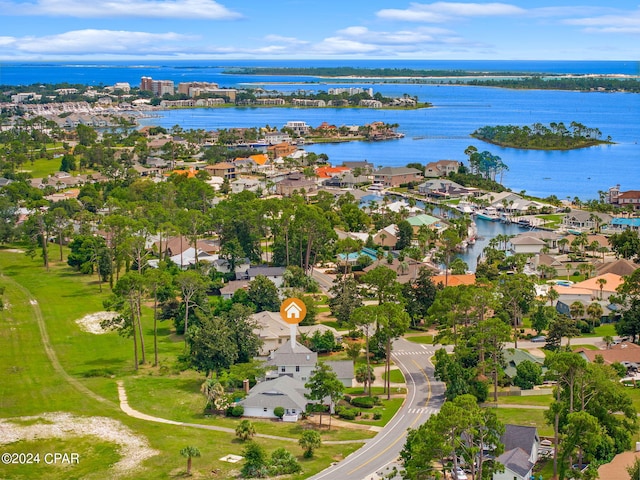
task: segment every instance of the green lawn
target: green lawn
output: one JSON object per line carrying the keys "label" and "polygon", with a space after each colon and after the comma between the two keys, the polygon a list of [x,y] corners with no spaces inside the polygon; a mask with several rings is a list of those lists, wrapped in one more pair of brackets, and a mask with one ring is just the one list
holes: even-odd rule
{"label": "green lawn", "polygon": [[579,344],[577,345],[571,345],[571,349],[574,351],[582,349],[591,350],[600,350],[597,346],[588,344]]}
{"label": "green lawn", "polygon": [[[350,395],[364,395],[365,393],[363,387],[351,387],[349,388],[345,388],[345,394]],[[383,387],[373,386],[371,390],[372,390],[372,395],[376,397],[376,395],[381,397],[386,394]],[[406,394],[406,388],[403,387],[395,388],[392,387],[391,392],[393,394]]]}
{"label": "green lawn", "polygon": [[525,426],[533,426],[537,427],[539,435],[544,436],[553,436],[553,428],[545,423],[544,414],[545,410],[533,409],[511,408],[498,408],[494,410],[499,420],[505,424],[513,424]]}
{"label": "green lawn", "polygon": [[[404,377],[402,373],[399,369],[395,368],[397,369],[391,369],[390,372],[390,382],[393,383],[404,383],[405,381]],[[386,379],[386,375],[387,374],[383,375],[383,379]]]}
{"label": "green lawn", "polygon": [[433,335],[421,335],[417,336],[410,336],[404,337],[407,338],[405,339],[414,343],[423,344],[433,344]]}
{"label": "green lawn", "polygon": [[549,406],[553,400],[551,389],[550,390],[548,395],[530,396],[502,396],[498,397],[498,403],[506,405],[524,405],[545,406]]}
{"label": "green lawn", "polygon": [[584,334],[580,337],[600,337],[609,336],[616,337],[617,335],[615,328],[615,324],[611,323],[602,324],[594,329],[594,334]]}
{"label": "green lawn", "polygon": [[[382,399],[381,401],[381,405],[370,409],[362,409],[363,416],[365,415],[369,415],[370,419],[363,419],[361,415],[355,422],[355,423],[382,427],[390,421],[403,404],[405,398],[391,398],[390,400]],[[381,420],[373,420],[373,415],[376,411],[382,414]]]}
{"label": "green lawn", "polygon": [[[218,460],[228,453],[241,454],[243,447],[232,434],[187,427],[167,425],[131,418],[121,411],[117,402],[116,380],[122,379],[131,390],[130,400],[133,407],[143,409],[151,399],[177,416],[196,418],[202,407],[201,398],[190,389],[199,386],[199,380],[186,374],[172,374],[176,353],[182,351],[182,344],[173,337],[167,325],[162,326],[160,341],[161,368],[143,367],[137,375],[133,371],[132,341],[112,333],[97,335],[81,332],[75,321],[87,314],[103,310],[102,301],[108,292],[100,294],[94,277],[80,276],[64,265],[54,262],[49,273],[43,269],[39,256],[31,260],[23,254],[0,250],[0,285],[5,287],[3,298],[6,308],[0,314],[0,368],[3,374],[0,384],[0,420],[11,418],[20,425],[48,423],[38,419],[20,421],[17,417],[38,415],[44,412],[60,412],[82,417],[105,417],[115,421],[158,452],[136,469],[123,473],[122,479],[174,479],[184,476],[186,461],[178,452],[190,444],[200,449],[203,457],[192,460],[195,477],[209,477],[212,471],[218,471],[216,478],[232,478],[240,466]],[[80,453],[80,464],[61,466],[25,465],[3,466],[1,477],[15,479],[44,478],[58,480],[73,478],[113,478],[112,464],[121,459],[122,449],[107,439],[84,434],[60,439],[41,437],[36,441],[26,441],[4,446],[11,452],[37,449]],[[300,447],[295,442],[257,439],[269,452],[281,446],[291,451],[301,462],[304,472],[289,478],[300,479],[307,478],[354,451],[360,444],[323,445],[312,460],[303,459]],[[48,338],[60,366],[54,366],[44,350],[35,307],[40,309]],[[334,433],[322,433],[326,439],[365,436],[368,432],[338,430]],[[144,314],[145,341],[151,358],[151,319],[148,311]],[[178,389],[165,389],[161,398],[153,390],[163,382],[178,382]],[[258,431],[269,431],[270,426],[261,426]],[[30,304],[34,296],[38,305]],[[213,424],[217,419],[205,419]]]}

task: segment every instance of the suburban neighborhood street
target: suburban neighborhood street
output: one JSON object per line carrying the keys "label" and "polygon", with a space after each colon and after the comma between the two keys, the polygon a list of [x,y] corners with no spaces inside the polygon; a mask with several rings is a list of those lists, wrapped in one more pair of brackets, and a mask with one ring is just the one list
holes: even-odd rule
{"label": "suburban neighborhood street", "polygon": [[345,480],[369,480],[382,478],[397,460],[399,453],[404,445],[407,429],[416,428],[425,421],[434,413],[438,412],[444,400],[444,384],[433,379],[433,368],[430,359],[439,347],[416,344],[403,339],[394,341],[393,360],[405,376],[407,388],[407,396],[403,405],[392,420],[377,436],[370,440],[361,448],[333,466],[312,477],[315,480],[325,479],[330,480],[338,479]]}

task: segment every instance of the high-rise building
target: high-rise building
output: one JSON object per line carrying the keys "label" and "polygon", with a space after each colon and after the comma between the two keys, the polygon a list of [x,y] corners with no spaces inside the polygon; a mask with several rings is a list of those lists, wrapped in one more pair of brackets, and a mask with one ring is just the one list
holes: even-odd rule
{"label": "high-rise building", "polygon": [[141,78],[140,89],[142,91],[151,91],[152,89],[152,83],[153,81],[151,77],[144,76]]}
{"label": "high-rise building", "polygon": [[166,94],[174,95],[175,91],[174,86],[174,82],[167,80],[153,80],[151,89],[155,95],[161,97]]}

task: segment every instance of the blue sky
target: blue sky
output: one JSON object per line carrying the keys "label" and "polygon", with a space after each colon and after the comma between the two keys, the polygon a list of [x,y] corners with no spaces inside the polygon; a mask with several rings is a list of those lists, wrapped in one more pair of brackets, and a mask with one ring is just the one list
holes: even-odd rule
{"label": "blue sky", "polygon": [[237,1],[219,0],[0,0],[0,60],[38,60],[234,59],[388,59],[603,60],[637,60],[640,56],[640,0],[549,0],[497,2],[433,2],[326,0],[319,2],[311,0]]}

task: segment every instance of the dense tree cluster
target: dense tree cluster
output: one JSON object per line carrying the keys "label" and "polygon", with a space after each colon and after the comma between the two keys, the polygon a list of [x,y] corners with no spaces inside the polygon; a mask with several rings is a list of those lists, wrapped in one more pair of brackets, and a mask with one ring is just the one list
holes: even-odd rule
{"label": "dense tree cluster", "polygon": [[531,126],[502,125],[481,127],[472,133],[473,137],[498,145],[526,149],[542,149],[546,150],[582,148],[609,142],[601,140],[602,133],[596,128],[589,128],[578,122],[572,121],[568,129],[563,122],[551,122],[548,127],[540,123],[536,123]]}

